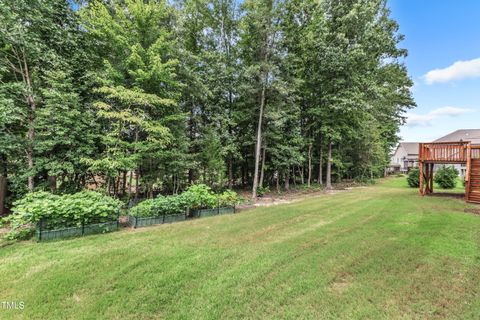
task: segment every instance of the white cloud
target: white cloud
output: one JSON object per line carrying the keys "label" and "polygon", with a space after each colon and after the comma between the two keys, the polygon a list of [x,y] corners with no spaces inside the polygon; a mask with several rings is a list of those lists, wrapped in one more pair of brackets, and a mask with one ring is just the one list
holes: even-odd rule
{"label": "white cloud", "polygon": [[471,78],[480,77],[480,58],[466,61],[458,61],[447,67],[442,69],[436,69],[432,70],[425,74],[424,78],[427,84],[439,83],[443,83],[448,82],[455,80],[459,80],[467,78]]}
{"label": "white cloud", "polygon": [[437,108],[425,114],[408,113],[406,114],[407,120],[407,126],[411,127],[420,126],[429,126],[433,120],[440,118],[451,117],[455,117],[467,113],[474,111],[471,109],[462,108],[447,106],[445,107]]}

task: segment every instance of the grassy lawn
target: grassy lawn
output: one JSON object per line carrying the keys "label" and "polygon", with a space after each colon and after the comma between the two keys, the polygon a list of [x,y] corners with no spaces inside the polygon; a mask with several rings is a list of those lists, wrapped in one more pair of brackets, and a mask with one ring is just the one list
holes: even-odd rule
{"label": "grassy lawn", "polygon": [[371,187],[312,198],[286,205],[260,208],[231,215],[200,219],[181,223],[48,243],[23,242],[0,248],[0,301],[25,301],[25,310],[0,310],[0,319],[19,318],[158,319],[292,318],[340,318],[347,319],[406,318],[441,318],[480,319],[480,216],[464,213],[466,205],[460,200],[441,197],[418,197],[417,190],[407,188],[405,178],[391,178]]}

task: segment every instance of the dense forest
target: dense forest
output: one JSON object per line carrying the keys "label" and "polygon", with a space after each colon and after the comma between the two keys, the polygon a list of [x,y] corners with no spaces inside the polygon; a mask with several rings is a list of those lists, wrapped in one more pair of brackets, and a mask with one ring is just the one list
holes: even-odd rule
{"label": "dense forest", "polygon": [[415,105],[410,92],[411,83],[404,62],[407,52],[399,46],[402,38],[384,0],[111,0],[107,1],[27,0],[1,0],[0,5],[0,208],[9,207],[14,200],[33,190],[46,190],[55,193],[72,193],[88,187],[122,198],[151,197],[156,194],[177,194],[193,183],[204,183],[214,188],[249,188],[254,198],[259,188],[288,189],[290,184],[323,184],[330,189],[333,181],[344,179],[368,179],[383,176],[391,149],[397,143],[399,126],[404,122],[404,112]]}

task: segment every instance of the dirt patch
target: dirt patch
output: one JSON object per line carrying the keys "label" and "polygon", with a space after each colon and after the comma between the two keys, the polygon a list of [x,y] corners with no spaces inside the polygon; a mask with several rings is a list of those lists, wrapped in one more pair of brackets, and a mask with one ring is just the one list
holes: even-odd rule
{"label": "dirt patch", "polygon": [[341,272],[336,275],[336,276],[333,282],[329,285],[329,290],[335,293],[336,294],[341,294],[350,288],[353,282],[353,276],[351,273],[347,272]]}
{"label": "dirt patch", "polygon": [[456,198],[461,199],[465,197],[466,196],[462,193],[457,193],[441,192],[435,193],[435,192],[431,194],[428,194],[428,196],[433,197],[439,197],[452,198]]}
{"label": "dirt patch", "polygon": [[476,215],[480,215],[480,208],[466,208],[465,207],[464,212],[469,213],[475,214]]}
{"label": "dirt patch", "polygon": [[334,195],[340,193],[348,192],[355,189],[360,188],[367,188],[360,185],[360,187],[351,187],[343,189],[338,189],[326,190],[307,192],[301,192],[297,193],[293,192],[285,194],[275,195],[270,195],[262,197],[257,198],[256,202],[242,205],[238,206],[238,208],[243,209],[256,207],[271,206],[286,204],[297,202],[306,199],[315,197],[324,196]]}

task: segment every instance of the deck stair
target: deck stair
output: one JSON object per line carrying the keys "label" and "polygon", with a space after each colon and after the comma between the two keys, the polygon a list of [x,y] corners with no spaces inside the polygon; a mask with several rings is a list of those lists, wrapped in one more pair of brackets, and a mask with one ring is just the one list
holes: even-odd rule
{"label": "deck stair", "polygon": [[463,164],[466,168],[465,183],[465,201],[480,204],[480,145],[476,144],[472,145],[470,141],[455,141],[451,142],[443,142],[419,143],[419,158],[420,180],[420,195],[424,195],[433,193],[434,164]]}
{"label": "deck stair", "polygon": [[476,203],[480,203],[480,159],[472,159],[471,162],[470,180],[467,186],[469,190],[466,190],[467,194],[466,198],[468,202]]}

